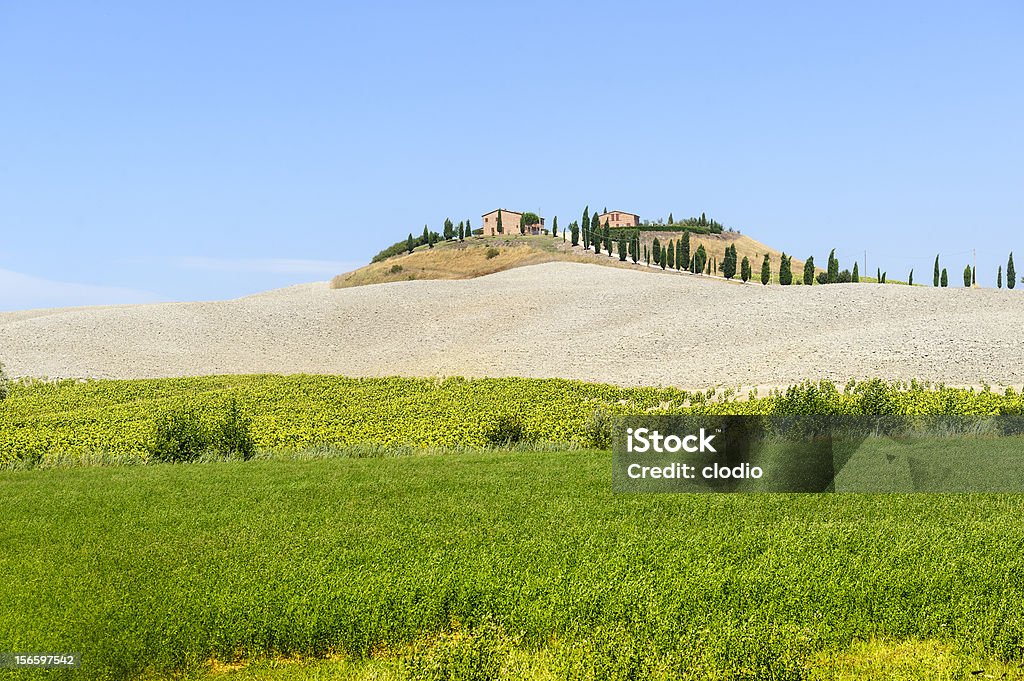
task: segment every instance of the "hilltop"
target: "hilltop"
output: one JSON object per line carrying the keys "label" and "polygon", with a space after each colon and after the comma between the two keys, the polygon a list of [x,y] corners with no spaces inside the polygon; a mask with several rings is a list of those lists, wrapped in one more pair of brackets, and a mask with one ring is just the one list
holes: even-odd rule
{"label": "hilltop", "polygon": [[[551,262],[575,262],[597,264],[612,267],[662,272],[661,267],[647,267],[644,263],[620,262],[617,255],[597,254],[580,246],[574,247],[560,236],[518,235],[500,236],[474,236],[462,241],[438,241],[432,249],[426,245],[417,246],[412,253],[402,253],[334,277],[331,282],[333,289],[400,281],[435,279],[452,280],[473,278],[525,266]],[[718,234],[691,234],[691,253],[703,244],[710,258],[722,262],[726,248],[731,245],[736,247],[738,260],[749,257],[754,280],[758,280],[762,258],[767,252],[772,262],[772,281],[777,280],[781,252],[747,236],[728,231]],[[651,249],[655,237],[663,244],[682,238],[683,232],[651,231],[641,233],[641,243]],[[795,280],[799,278],[804,262],[793,258],[792,265]]]}

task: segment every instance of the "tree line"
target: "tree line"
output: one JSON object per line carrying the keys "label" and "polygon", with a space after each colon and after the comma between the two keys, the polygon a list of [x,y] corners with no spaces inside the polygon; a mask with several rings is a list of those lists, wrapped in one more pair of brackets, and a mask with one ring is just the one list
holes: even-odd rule
{"label": "tree line", "polygon": [[[735,245],[727,247],[721,263],[709,256],[701,244],[691,254],[690,231],[685,231],[682,238],[665,243],[655,237],[650,247],[640,241],[640,228],[611,228],[607,219],[602,226],[598,212],[591,214],[587,205],[579,219],[560,232],[564,242],[569,241],[573,247],[579,246],[612,256],[617,252],[620,261],[645,262],[668,270],[687,271],[696,274],[721,273],[724,278],[731,280],[737,276],[745,283],[752,277],[751,263],[746,256],[738,263]],[[447,217],[440,233],[430,230],[425,224],[422,234],[415,237],[410,233],[405,241],[395,243],[374,256],[371,262],[377,262],[404,252],[412,253],[416,247],[426,245],[431,249],[439,239],[463,241],[474,234],[470,220],[460,221],[457,226]],[[826,269],[817,273],[813,255],[804,260],[802,279],[803,285],[845,283],[859,283],[861,279],[858,262],[854,262],[852,269],[841,269],[833,248],[828,255]],[[670,212],[667,225],[722,231],[722,225],[704,214],[676,222]],[[783,252],[779,258],[778,281],[781,285],[793,285],[792,257]],[[940,255],[936,255],[933,268],[933,287],[949,287],[948,270],[940,265]],[[536,213],[527,212],[520,215],[519,228],[520,234],[525,234],[528,227],[541,223]],[[1013,289],[1018,281],[1011,251],[1005,270],[1006,288]],[[765,285],[771,282],[772,268],[771,257],[766,253],[761,263],[760,280]],[[977,284],[977,269],[968,263],[963,272],[964,287],[971,287]],[[876,283],[887,283],[887,272],[877,268]],[[551,234],[555,239],[559,236],[558,219],[556,215],[552,221]],[[997,288],[1003,288],[1004,268],[1000,265],[997,272]],[[501,235],[505,231],[500,210],[495,230]],[[914,270],[910,269],[907,284],[914,285]]]}

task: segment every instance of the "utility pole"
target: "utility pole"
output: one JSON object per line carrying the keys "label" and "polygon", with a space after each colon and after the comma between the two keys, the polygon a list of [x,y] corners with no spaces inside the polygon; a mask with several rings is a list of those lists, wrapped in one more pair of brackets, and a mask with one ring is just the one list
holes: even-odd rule
{"label": "utility pole", "polygon": [[864,275],[865,277],[868,270],[867,267],[867,254],[865,249],[864,254]]}
{"label": "utility pole", "polygon": [[978,286],[976,282],[976,249],[972,249],[972,258],[973,262],[972,267],[972,288],[977,288]]}

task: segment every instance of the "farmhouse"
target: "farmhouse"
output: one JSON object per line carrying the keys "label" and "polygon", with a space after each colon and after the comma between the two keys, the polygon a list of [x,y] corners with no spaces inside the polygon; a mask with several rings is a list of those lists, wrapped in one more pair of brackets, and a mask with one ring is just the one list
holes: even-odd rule
{"label": "farmhouse", "polygon": [[[506,235],[520,234],[520,222],[524,213],[502,209],[496,209],[482,216],[482,233],[486,236],[493,236],[498,234],[498,214],[501,213],[502,233]],[[544,230],[544,218],[540,217],[538,224],[527,224],[526,229],[526,234],[541,234]]]}
{"label": "farmhouse", "polygon": [[609,211],[598,216],[601,225],[603,226],[607,223],[611,228],[622,227],[635,227],[640,225],[640,219],[638,215],[626,212],[618,211]]}

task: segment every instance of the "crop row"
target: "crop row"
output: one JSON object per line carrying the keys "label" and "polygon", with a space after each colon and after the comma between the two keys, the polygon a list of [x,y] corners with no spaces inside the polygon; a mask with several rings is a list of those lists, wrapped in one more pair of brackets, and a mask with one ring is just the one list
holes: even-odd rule
{"label": "crop row", "polygon": [[22,382],[13,384],[8,398],[0,403],[0,462],[55,456],[95,455],[147,457],[157,418],[164,413],[186,410],[210,420],[234,399],[251,419],[251,435],[257,448],[265,450],[301,449],[326,445],[484,446],[506,440],[510,428],[515,439],[586,446],[603,445],[611,418],[615,415],[693,413],[742,414],[952,414],[965,415],[1020,414],[1024,409],[1024,398],[1016,391],[969,390],[914,383],[891,384],[876,380],[837,386],[830,383],[805,383],[765,395],[736,395],[729,391],[694,392],[671,388],[621,387],[556,379],[437,379],[391,378],[364,379],[303,375],[255,375],[115,381]]}

